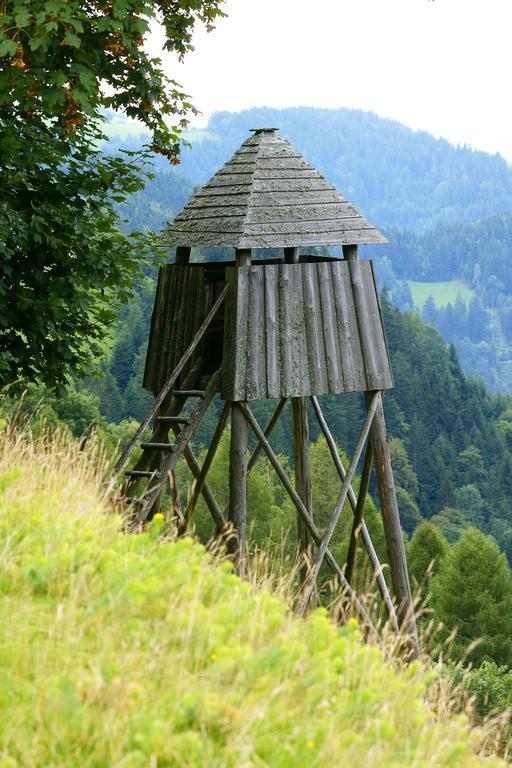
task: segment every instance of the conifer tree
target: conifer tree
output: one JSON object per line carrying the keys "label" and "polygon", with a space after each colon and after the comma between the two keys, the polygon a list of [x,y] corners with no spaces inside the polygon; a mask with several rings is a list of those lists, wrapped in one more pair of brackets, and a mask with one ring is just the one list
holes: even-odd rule
{"label": "conifer tree", "polygon": [[474,528],[469,528],[444,559],[437,575],[433,581],[433,606],[435,614],[448,631],[457,626],[457,635],[450,652],[454,659],[459,659],[474,641],[481,641],[469,652],[468,659],[477,665],[487,658],[492,659],[498,664],[512,665],[512,583],[510,570],[505,557],[499,550],[494,541]]}

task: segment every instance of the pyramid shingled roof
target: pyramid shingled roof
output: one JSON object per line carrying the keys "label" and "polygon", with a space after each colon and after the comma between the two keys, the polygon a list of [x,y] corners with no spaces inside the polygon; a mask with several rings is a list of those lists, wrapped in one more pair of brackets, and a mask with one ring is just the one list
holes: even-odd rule
{"label": "pyramid shingled roof", "polygon": [[265,248],[378,243],[387,242],[386,238],[372,225],[286,140],[279,136],[276,129],[256,129],[254,135],[245,141],[232,157],[197,193],[162,234],[159,241],[162,245],[185,246],[230,246],[236,248]]}

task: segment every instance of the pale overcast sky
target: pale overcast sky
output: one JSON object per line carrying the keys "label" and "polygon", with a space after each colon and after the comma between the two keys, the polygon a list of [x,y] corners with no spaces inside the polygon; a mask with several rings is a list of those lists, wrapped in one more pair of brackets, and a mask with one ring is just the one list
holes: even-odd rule
{"label": "pale overcast sky", "polygon": [[[194,123],[205,124],[208,116],[215,110],[238,110],[253,106],[287,106],[350,107],[366,109],[459,143],[502,154],[512,161],[512,0],[230,0],[224,5],[228,15],[210,35],[199,29],[195,39],[196,49],[180,67],[167,59],[167,72],[182,84],[204,116]],[[152,51],[157,53],[158,35],[151,40]]]}

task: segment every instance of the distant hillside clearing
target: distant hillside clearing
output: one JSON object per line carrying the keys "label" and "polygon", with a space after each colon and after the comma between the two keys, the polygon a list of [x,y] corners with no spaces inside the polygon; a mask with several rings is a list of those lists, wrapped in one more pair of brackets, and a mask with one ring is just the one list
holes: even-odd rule
{"label": "distant hillside clearing", "polygon": [[450,303],[454,305],[459,294],[466,304],[467,304],[474,295],[474,291],[458,279],[450,281],[426,282],[407,280],[414,302],[416,306],[422,309],[429,296],[431,295],[437,308],[444,307]]}

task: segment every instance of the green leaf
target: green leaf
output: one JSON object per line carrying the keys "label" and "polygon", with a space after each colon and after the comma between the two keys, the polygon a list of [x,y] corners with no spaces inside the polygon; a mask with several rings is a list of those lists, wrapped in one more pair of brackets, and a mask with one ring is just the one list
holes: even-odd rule
{"label": "green leaf", "polygon": [[67,31],[64,35],[63,39],[64,43],[75,48],[80,48],[81,42],[80,38],[75,34],[71,32]]}
{"label": "green leaf", "polygon": [[17,45],[15,41],[9,40],[4,40],[0,45],[0,56],[8,56],[12,57],[15,56],[17,49]]}
{"label": "green leaf", "polygon": [[14,18],[16,26],[19,28],[27,27],[30,23],[31,15],[28,9],[24,8],[17,12]]}

